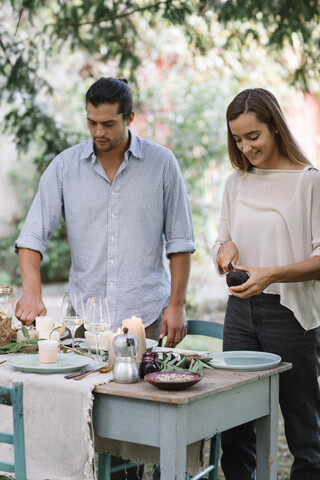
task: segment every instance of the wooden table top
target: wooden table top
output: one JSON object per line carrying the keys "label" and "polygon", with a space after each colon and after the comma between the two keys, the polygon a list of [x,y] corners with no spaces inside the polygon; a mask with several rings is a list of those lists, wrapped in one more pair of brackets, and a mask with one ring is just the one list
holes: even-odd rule
{"label": "wooden table top", "polygon": [[93,392],[98,393],[126,397],[137,398],[176,404],[185,404],[210,395],[215,394],[242,386],[255,381],[289,370],[293,366],[289,363],[281,362],[278,366],[263,370],[249,371],[214,369],[205,369],[204,375],[200,382],[182,391],[169,391],[161,390],[154,386],[143,380],[133,384],[122,384],[113,382],[97,386]]}

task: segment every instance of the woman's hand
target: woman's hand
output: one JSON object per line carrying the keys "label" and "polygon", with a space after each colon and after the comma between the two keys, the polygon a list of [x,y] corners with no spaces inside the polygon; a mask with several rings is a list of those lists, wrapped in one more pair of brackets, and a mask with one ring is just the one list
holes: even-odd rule
{"label": "woman's hand", "polygon": [[244,283],[241,285],[228,288],[231,294],[240,298],[248,298],[261,293],[272,283],[274,283],[274,268],[270,267],[256,267],[238,266],[233,267],[237,270],[242,270],[248,273],[250,278]]}
{"label": "woman's hand", "polygon": [[216,259],[219,269],[221,273],[226,273],[229,271],[228,264],[231,263],[235,265],[237,261],[239,256],[238,251],[238,249],[236,245],[233,241],[225,241],[221,246],[218,251]]}

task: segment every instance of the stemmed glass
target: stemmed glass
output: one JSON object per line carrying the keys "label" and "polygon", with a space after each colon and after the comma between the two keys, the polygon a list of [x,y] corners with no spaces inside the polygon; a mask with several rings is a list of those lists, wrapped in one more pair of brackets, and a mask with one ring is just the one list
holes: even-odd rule
{"label": "stemmed glass", "polygon": [[60,318],[61,324],[65,325],[69,329],[71,333],[72,343],[72,347],[75,348],[75,332],[78,327],[84,322],[85,314],[84,304],[83,297],[81,293],[71,293],[69,292],[64,294],[61,307],[60,314]]}
{"label": "stemmed glass", "polygon": [[99,355],[99,339],[102,333],[110,329],[110,319],[107,298],[89,297],[87,301],[86,313],[86,317],[84,323],[85,328],[94,335],[96,343],[96,363],[102,363],[101,358]]}

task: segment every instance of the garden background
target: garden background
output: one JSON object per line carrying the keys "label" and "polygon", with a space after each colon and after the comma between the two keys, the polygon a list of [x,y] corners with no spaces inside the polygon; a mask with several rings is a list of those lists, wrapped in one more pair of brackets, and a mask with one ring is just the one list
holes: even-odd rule
{"label": "garden background", "polygon": [[[267,88],[276,95],[299,142],[313,164],[320,167],[320,135],[319,56],[320,33],[318,0],[295,2],[288,0],[273,0],[269,2],[258,0],[159,0],[118,0],[1,0],[0,5],[0,147],[1,151],[0,200],[0,284],[14,286],[17,299],[20,295],[20,279],[18,263],[13,247],[37,187],[40,175],[55,155],[64,149],[88,137],[84,104],[84,94],[93,81],[103,76],[127,77],[134,96],[136,116],[132,128],[135,133],[171,148],[178,159],[188,191],[194,220],[197,251],[194,255],[188,295],[187,317],[223,321],[227,292],[223,277],[219,279],[213,268],[210,252],[216,233],[225,178],[232,171],[227,155],[225,113],[227,105],[241,89],[253,87]],[[45,299],[54,314],[66,284],[70,262],[70,257],[65,228],[63,222],[51,240],[41,268]],[[288,479],[289,455],[280,429],[279,479]]]}

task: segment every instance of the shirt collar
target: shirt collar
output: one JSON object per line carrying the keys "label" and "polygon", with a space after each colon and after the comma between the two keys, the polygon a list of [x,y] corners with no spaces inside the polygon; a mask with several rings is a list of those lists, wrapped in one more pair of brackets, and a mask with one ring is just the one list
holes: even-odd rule
{"label": "shirt collar", "polygon": [[[139,158],[143,158],[143,156],[139,140],[140,139],[129,130],[130,142],[129,148],[128,148],[127,152],[130,152],[134,157]],[[83,154],[82,158],[87,159],[91,157],[91,163],[95,162],[97,158],[95,154],[94,149],[93,139],[91,138],[85,142],[83,149]]]}
{"label": "shirt collar", "polygon": [[129,147],[127,151],[132,153],[133,156],[137,158],[143,158],[143,155],[139,140],[139,137],[138,137],[131,132],[129,129],[130,143]]}
{"label": "shirt collar", "polygon": [[96,158],[94,151],[93,140],[94,139],[90,138],[89,139],[84,142],[83,142],[82,146],[81,157],[83,160],[87,159],[91,159],[91,163],[95,163],[93,162],[97,159]]}

